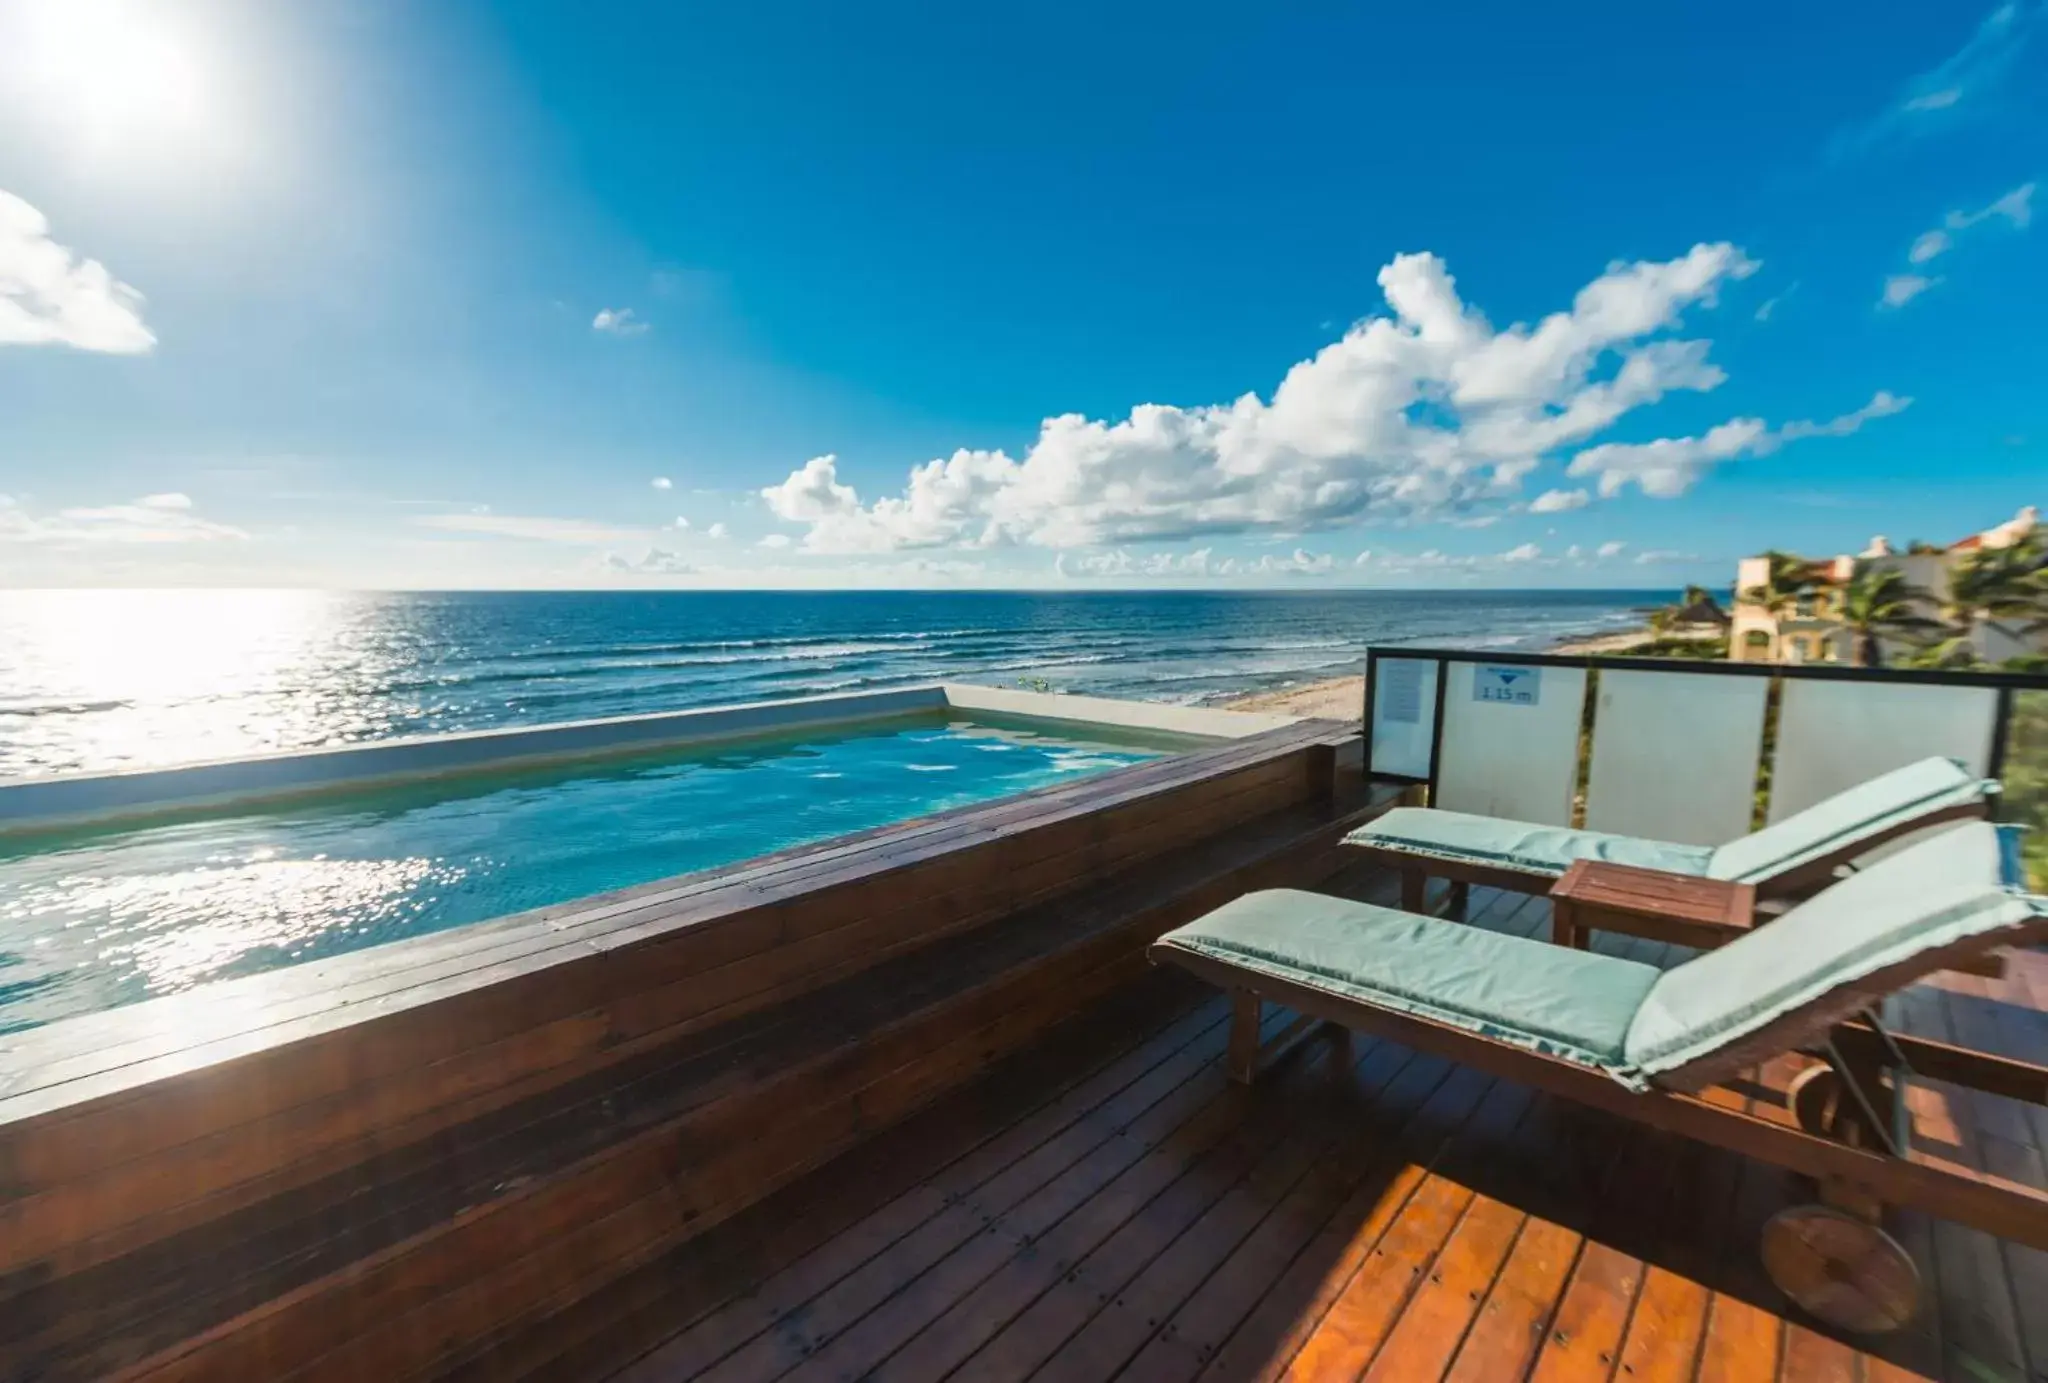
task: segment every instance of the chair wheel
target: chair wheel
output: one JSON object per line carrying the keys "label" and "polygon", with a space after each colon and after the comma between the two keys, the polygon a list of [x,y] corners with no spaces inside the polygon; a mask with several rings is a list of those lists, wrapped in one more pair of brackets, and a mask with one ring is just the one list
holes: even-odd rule
{"label": "chair wheel", "polygon": [[1808,1314],[1846,1332],[1873,1334],[1895,1330],[1911,1319],[1918,1309],[1922,1288],[1919,1270],[1902,1246],[1880,1227],[1848,1213],[1821,1205],[1802,1205],[1780,1211],[1764,1226],[1761,1249],[1764,1266],[1774,1285]]}

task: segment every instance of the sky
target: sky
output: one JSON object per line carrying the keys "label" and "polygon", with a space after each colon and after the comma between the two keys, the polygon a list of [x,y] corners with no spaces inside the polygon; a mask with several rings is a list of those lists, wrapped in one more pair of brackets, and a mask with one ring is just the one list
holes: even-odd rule
{"label": "sky", "polygon": [[2002,520],[2048,490],[2048,192],[2048,0],[1387,5],[1158,3],[640,5],[526,0],[0,0],[0,585],[474,587],[1726,586],[1743,553],[1858,551],[1873,535],[1947,542]]}

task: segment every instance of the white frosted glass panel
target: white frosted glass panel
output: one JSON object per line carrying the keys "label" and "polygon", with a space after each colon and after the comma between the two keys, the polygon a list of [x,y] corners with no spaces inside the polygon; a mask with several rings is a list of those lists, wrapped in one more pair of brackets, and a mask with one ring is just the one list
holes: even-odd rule
{"label": "white frosted glass panel", "polygon": [[1881,773],[1936,754],[1958,759],[1980,775],[1988,770],[1997,694],[1993,689],[1789,679],[1784,683],[1768,815],[1773,822]]}
{"label": "white frosted glass panel", "polygon": [[1477,660],[1448,664],[1436,805],[1451,810],[1554,825],[1569,825],[1586,675],[1580,668],[1499,665]]}
{"label": "white frosted glass panel", "polygon": [[1433,736],[1437,670],[1433,660],[1380,657],[1374,660],[1375,686],[1370,771],[1421,778],[1427,777]]}
{"label": "white frosted glass panel", "polygon": [[1717,845],[1749,832],[1769,681],[1766,677],[1606,669],[1599,676],[1585,824],[1587,828],[1690,844]]}

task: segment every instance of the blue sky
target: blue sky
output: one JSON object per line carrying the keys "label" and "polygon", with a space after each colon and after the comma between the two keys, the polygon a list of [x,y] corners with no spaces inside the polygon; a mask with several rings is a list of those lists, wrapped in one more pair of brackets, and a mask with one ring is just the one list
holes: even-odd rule
{"label": "blue sky", "polygon": [[0,0],[0,583],[401,586],[1294,584],[1655,586],[1731,579],[1734,557],[1766,546],[1855,551],[1872,533],[1950,541],[2040,499],[2048,447],[2043,171],[2048,169],[2048,4],[1381,5],[695,6],[303,0]]}

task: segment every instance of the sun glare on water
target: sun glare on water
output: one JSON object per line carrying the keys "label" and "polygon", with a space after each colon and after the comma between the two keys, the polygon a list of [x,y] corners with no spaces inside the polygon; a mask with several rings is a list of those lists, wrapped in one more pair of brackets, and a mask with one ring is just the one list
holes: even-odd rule
{"label": "sun glare on water", "polygon": [[[64,734],[67,744],[47,756],[98,767],[137,767],[234,756],[327,741],[337,726],[351,723],[340,707],[361,668],[345,637],[355,602],[346,595],[305,591],[98,591],[42,592],[0,600],[0,665],[7,682],[0,709],[16,717],[9,733],[29,759],[56,746],[36,746],[37,734]],[[316,684],[333,688],[320,697],[307,690]]]}

